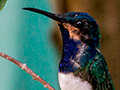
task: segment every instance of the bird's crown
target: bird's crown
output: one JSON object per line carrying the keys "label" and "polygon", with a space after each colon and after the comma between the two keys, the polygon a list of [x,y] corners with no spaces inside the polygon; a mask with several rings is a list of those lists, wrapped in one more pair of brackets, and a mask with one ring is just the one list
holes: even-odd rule
{"label": "bird's crown", "polygon": [[99,27],[94,18],[89,15],[89,14],[82,12],[68,12],[70,13],[61,14],[57,14],[57,16],[65,21],[64,23],[61,23],[65,29],[66,29],[70,32],[69,33],[70,38],[82,41],[83,42],[84,42],[93,47],[98,47],[99,45],[100,34],[99,31]]}

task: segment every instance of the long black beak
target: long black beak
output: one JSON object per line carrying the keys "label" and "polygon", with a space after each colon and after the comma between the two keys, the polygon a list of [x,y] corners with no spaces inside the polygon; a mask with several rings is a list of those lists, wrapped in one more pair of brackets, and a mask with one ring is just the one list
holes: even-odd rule
{"label": "long black beak", "polygon": [[57,14],[55,14],[48,12],[38,9],[29,7],[26,7],[22,9],[32,11],[38,13],[39,13],[48,17],[56,21],[58,21],[56,22],[60,24],[61,23],[67,22],[64,18],[58,17]]}

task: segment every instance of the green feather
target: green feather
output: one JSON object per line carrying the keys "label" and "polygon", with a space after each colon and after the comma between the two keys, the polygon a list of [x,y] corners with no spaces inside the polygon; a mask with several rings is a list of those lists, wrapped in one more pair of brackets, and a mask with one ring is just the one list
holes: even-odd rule
{"label": "green feather", "polygon": [[97,83],[96,85],[96,89],[94,90],[115,90],[112,79],[108,70],[108,69],[107,65],[103,56],[99,51],[98,53],[97,51],[96,56],[91,64],[89,71],[90,69],[89,73],[91,74],[92,78],[94,78]]}
{"label": "green feather", "polygon": [[85,67],[83,67],[82,69],[78,69],[76,72],[75,70],[74,74],[77,78],[78,77],[82,78],[84,80],[88,81],[93,86],[93,90],[115,90],[112,79],[108,70],[108,69],[107,65],[103,56],[100,52],[97,52],[95,58],[94,57],[93,61],[88,62]]}

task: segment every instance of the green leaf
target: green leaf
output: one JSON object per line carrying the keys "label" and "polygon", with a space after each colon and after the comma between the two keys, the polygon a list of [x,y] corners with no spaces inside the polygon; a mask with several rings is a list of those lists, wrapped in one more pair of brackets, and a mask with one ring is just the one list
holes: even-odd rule
{"label": "green leaf", "polygon": [[0,12],[2,10],[5,5],[5,4],[7,0],[0,0]]}

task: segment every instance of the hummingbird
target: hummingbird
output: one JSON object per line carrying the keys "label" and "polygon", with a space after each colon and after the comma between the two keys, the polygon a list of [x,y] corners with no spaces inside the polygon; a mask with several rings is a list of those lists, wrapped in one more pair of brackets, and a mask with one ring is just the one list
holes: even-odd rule
{"label": "hummingbird", "polygon": [[70,12],[63,14],[56,14],[38,9],[36,8],[29,7],[25,7],[24,10],[28,10],[34,12],[44,15],[56,21],[60,29],[61,33],[62,40],[63,46],[61,59],[59,65],[58,75],[59,83],[61,90],[115,90],[114,86],[113,81],[110,74],[108,70],[107,64],[104,57],[100,51],[100,43],[99,41],[101,36],[99,31],[99,27],[97,23],[94,18],[89,15],[88,13],[80,12]]}

